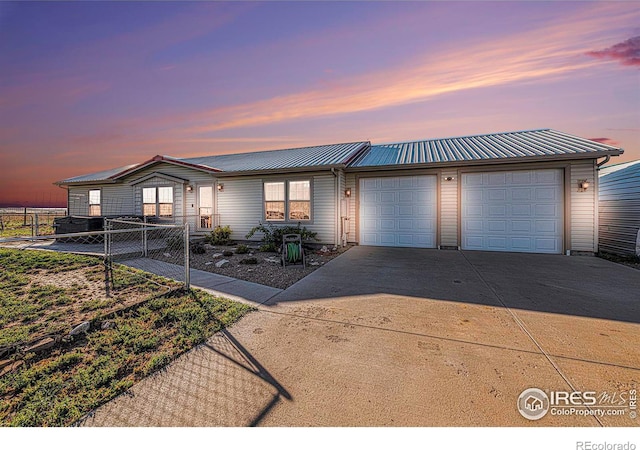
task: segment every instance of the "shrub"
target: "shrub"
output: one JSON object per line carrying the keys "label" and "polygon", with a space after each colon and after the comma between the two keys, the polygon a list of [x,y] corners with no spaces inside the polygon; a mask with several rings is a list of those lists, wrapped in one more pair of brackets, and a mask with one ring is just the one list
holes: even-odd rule
{"label": "shrub", "polygon": [[237,246],[235,254],[245,254],[249,252],[249,248],[248,246],[244,244],[241,244]]}
{"label": "shrub", "polygon": [[233,252],[229,250],[225,250],[224,252],[223,250],[223,256],[228,257],[233,256]]}
{"label": "shrub", "polygon": [[218,226],[204,239],[209,243],[213,245],[225,245],[229,244],[232,231],[229,225],[223,226]]}
{"label": "shrub", "polygon": [[300,234],[303,241],[307,241],[314,240],[318,241],[317,236],[317,232],[313,232],[304,227],[302,227],[300,222],[295,226],[285,226],[279,227],[269,223],[265,225],[261,223],[257,226],[253,227],[246,236],[247,239],[251,238],[256,232],[261,232],[263,235],[261,240],[262,244],[260,248],[261,251],[279,251],[282,244],[282,236],[288,234]]}
{"label": "shrub", "polygon": [[203,243],[201,242],[195,242],[191,244],[191,252],[195,254],[202,254],[206,253],[206,250]]}

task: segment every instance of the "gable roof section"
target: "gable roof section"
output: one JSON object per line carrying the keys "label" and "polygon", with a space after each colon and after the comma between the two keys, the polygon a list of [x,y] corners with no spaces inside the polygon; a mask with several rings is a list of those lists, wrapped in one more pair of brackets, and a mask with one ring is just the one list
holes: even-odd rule
{"label": "gable roof section", "polygon": [[69,178],[55,183],[59,185],[78,184],[84,184],[93,182],[112,183],[141,170],[161,162],[188,167],[201,171],[219,173],[256,172],[273,170],[300,169],[316,169],[345,166],[371,144],[367,141],[359,142],[326,145],[278,150],[251,152],[247,153],[187,158],[179,158],[158,155],[140,164],[136,164],[78,177]]}
{"label": "gable roof section", "polygon": [[549,129],[521,131],[470,136],[378,145],[373,145],[370,150],[355,160],[350,166],[354,168],[389,166],[420,165],[444,163],[454,163],[485,162],[517,158],[521,160],[532,160],[554,158],[570,159],[576,157],[587,157],[596,158],[600,156],[622,154],[622,149]]}
{"label": "gable roof section", "polygon": [[344,166],[364,148],[368,146],[369,142],[347,143],[268,151],[263,151],[248,153],[198,157],[192,158],[182,158],[181,161],[206,167],[216,168],[224,172],[244,172],[302,168],[311,168]]}

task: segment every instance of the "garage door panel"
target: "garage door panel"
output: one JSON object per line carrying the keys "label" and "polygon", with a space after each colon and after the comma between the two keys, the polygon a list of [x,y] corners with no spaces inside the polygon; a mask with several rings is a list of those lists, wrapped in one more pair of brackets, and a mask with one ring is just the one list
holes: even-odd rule
{"label": "garage door panel", "polygon": [[428,247],[435,247],[436,219],[436,186],[437,182],[435,176],[411,176],[407,177],[393,177],[365,178],[360,180],[360,241],[366,245]]}
{"label": "garage door panel", "polygon": [[462,219],[462,249],[504,251],[556,253],[562,253],[563,217],[563,173],[561,169],[546,169],[542,170],[462,174]]}

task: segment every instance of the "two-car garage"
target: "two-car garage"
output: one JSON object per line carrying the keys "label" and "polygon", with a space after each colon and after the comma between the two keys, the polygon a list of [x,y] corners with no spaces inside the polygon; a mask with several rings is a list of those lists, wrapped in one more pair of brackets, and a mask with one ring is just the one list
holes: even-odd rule
{"label": "two-car garage", "polygon": [[[459,242],[462,250],[477,250],[560,254],[563,250],[564,216],[564,178],[562,169],[539,169],[535,170],[461,172],[458,187]],[[359,180],[359,213],[360,220],[359,239],[360,245],[433,248],[438,246],[438,203],[439,188],[437,175],[418,175],[414,176],[364,177]]]}

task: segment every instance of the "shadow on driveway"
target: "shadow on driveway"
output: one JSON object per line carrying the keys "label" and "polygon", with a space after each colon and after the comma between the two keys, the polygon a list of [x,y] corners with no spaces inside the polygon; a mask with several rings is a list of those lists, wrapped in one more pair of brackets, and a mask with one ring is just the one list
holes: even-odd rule
{"label": "shadow on driveway", "polygon": [[351,249],[267,302],[267,306],[292,301],[326,299],[384,294],[503,307],[558,314],[640,323],[640,271],[594,257],[573,257],[551,255],[393,248],[359,246]]}

